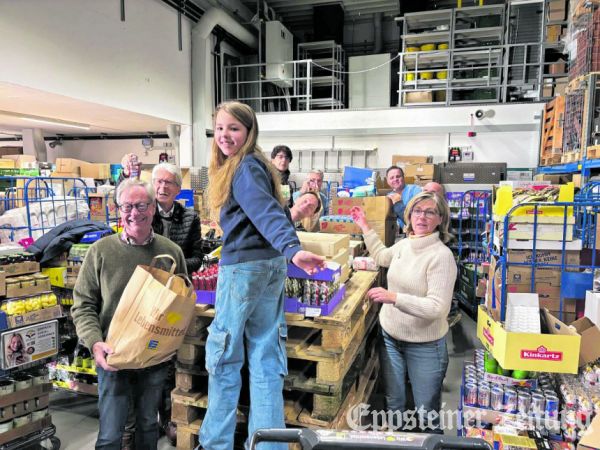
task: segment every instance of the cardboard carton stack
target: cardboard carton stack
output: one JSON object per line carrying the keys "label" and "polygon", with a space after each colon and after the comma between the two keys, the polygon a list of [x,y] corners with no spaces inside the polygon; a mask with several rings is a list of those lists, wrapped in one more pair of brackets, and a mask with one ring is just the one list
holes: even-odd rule
{"label": "cardboard carton stack", "polygon": [[[363,197],[345,198],[337,197],[332,200],[332,212],[334,215],[349,216],[351,208],[355,206],[361,206],[365,211],[366,216],[370,226],[374,229],[382,241],[386,246],[390,246],[394,244],[395,238],[397,231],[397,223],[392,208],[391,200],[385,196],[376,196],[374,197]],[[321,223],[321,232],[328,232],[335,227],[332,225],[339,225],[344,227],[338,232],[353,234],[361,234],[360,228],[353,223]]]}
{"label": "cardboard carton stack", "polygon": [[414,184],[422,186],[432,181],[435,181],[437,177],[437,170],[436,165],[431,163],[432,158],[429,156],[403,155],[392,155],[392,165],[395,165],[403,169],[405,177],[405,184]]}

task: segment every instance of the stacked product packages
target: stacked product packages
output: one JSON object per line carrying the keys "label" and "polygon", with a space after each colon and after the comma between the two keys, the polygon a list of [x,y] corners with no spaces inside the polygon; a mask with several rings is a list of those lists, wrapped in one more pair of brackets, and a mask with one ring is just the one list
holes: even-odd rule
{"label": "stacked product packages", "polygon": [[483,350],[476,350],[474,363],[466,363],[464,369],[463,402],[465,406],[492,410],[505,414],[502,418],[507,422],[513,423],[516,428],[529,429],[533,427],[544,427],[550,432],[559,433],[558,419],[559,413],[559,399],[552,380],[548,374],[540,374],[533,378],[533,374],[527,371],[513,370],[504,370],[491,355]]}
{"label": "stacked product packages", "polygon": [[[285,311],[295,313],[307,313],[315,316],[331,314],[337,305],[343,298],[345,291],[345,285],[340,282],[341,272],[341,266],[333,262],[327,262],[327,268],[313,275],[309,275],[301,269],[292,264],[288,264],[288,275],[285,286]],[[192,280],[197,293],[197,303],[214,305],[216,300],[215,293],[218,276],[218,264],[211,264],[192,274]]]}
{"label": "stacked product packages", "polygon": [[578,375],[538,373],[519,370],[503,370],[489,353],[483,350],[476,350],[474,362],[467,362],[464,366],[461,408],[464,428],[463,433],[468,436],[480,436],[500,443],[506,435],[534,438],[532,433],[536,433],[543,437],[552,448],[574,449],[576,444],[584,435],[594,417],[600,410],[600,360],[584,366]]}

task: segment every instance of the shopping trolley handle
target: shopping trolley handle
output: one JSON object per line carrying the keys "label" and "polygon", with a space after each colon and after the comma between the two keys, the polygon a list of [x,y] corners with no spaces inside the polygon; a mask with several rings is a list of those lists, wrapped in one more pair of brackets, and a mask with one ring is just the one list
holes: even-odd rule
{"label": "shopping trolley handle", "polygon": [[259,429],[254,432],[250,441],[249,450],[255,450],[259,442],[274,442],[297,443],[301,445],[302,450],[312,449],[318,442],[318,437],[312,430],[304,429]]}
{"label": "shopping trolley handle", "polygon": [[493,450],[492,446],[484,440],[479,438],[469,438],[449,436],[442,436],[444,435],[436,436],[432,435],[427,440],[427,448],[430,450],[454,449],[469,450]]}

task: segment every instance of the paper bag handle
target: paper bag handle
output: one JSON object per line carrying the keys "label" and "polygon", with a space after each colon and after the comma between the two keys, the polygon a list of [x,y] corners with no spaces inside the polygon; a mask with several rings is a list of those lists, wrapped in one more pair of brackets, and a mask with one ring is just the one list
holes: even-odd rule
{"label": "paper bag handle", "polygon": [[163,258],[170,259],[172,263],[171,267],[168,274],[172,275],[174,274],[177,266],[177,264],[175,260],[171,255],[167,254],[160,254],[162,255],[158,255],[153,258],[150,264],[150,267],[156,267],[156,264],[157,260]]}
{"label": "paper bag handle", "polygon": [[166,284],[166,288],[170,289],[172,282],[176,277],[180,277],[186,281],[186,285],[190,288],[193,284],[189,277],[185,274],[178,274],[176,275],[172,274],[169,278]]}

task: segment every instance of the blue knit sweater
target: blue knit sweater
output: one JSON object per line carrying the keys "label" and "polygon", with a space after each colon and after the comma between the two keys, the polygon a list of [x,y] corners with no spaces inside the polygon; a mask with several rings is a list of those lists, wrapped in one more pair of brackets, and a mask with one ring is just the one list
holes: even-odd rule
{"label": "blue knit sweater", "polygon": [[226,265],[273,258],[283,254],[289,261],[301,248],[300,243],[295,231],[288,209],[281,206],[274,196],[273,181],[265,164],[252,155],[248,155],[243,159],[234,176],[231,196],[222,208],[220,214],[220,226],[223,231],[223,245],[221,253],[221,264]]}

